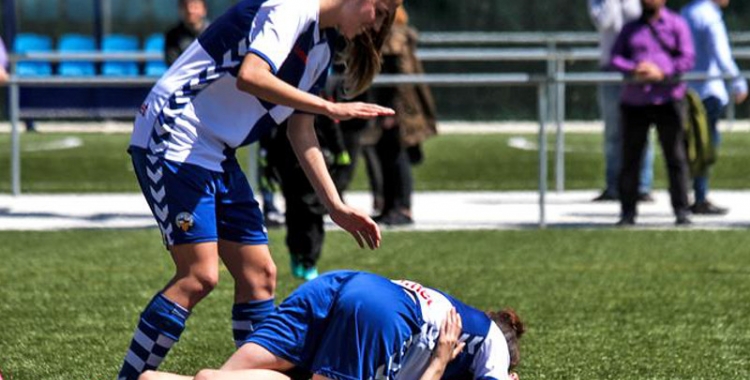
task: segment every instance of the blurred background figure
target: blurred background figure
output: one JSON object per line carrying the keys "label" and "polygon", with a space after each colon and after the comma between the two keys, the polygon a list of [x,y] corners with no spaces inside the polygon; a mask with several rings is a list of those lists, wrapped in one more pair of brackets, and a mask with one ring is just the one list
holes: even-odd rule
{"label": "blurred background figure", "polygon": [[207,18],[207,8],[204,0],[178,0],[179,12],[181,19],[179,23],[167,31],[165,35],[165,59],[168,65],[171,65],[182,53],[209,25],[209,21]]}
{"label": "blurred background figure", "polygon": [[[622,123],[619,104],[622,84],[599,84],[598,89],[598,96],[600,111],[604,124],[605,187],[601,194],[593,201],[615,201],[619,199],[619,176],[622,165]],[[608,71],[612,48],[618,35],[625,24],[639,18],[641,14],[641,7],[640,0],[588,0],[588,8],[591,19],[599,34],[600,64],[603,71]],[[639,201],[653,201],[650,194],[652,187],[654,150],[652,144],[648,142],[640,170]]]}
{"label": "blurred background figure", "polygon": [[1,35],[0,38],[0,83],[4,83],[7,82],[9,77],[7,69],[8,69],[8,58],[7,51],[4,44]]}
{"label": "blurred background figure", "polygon": [[689,224],[687,186],[689,178],[689,172],[685,148],[685,134],[683,126],[684,101],[687,90],[686,82],[664,82],[694,68],[695,56],[689,28],[685,20],[665,6],[666,0],[641,0],[642,14],[640,19],[626,24],[618,36],[612,51],[611,67],[634,78],[638,82],[626,84],[621,95],[621,108],[623,123],[623,157],[620,181],[621,220],[616,224],[623,226],[635,224],[639,180],[638,175],[651,124],[656,126],[669,176],[669,189],[677,226]]}
{"label": "blurred background figure", "polygon": [[[721,9],[729,6],[730,0],[694,0],[682,9],[682,15],[689,24],[692,34],[696,52],[696,63],[694,71],[712,76],[727,74],[736,78],[731,81],[733,100],[737,104],[741,103],[747,98],[748,88],[746,79],[742,77],[739,69],[733,58],[726,27],[723,18]],[[730,99],[724,80],[716,79],[688,83],[700,96],[705,107],[712,143],[717,150],[721,142],[717,124]],[[709,173],[707,169],[706,172],[693,178],[694,204],[690,207],[692,214],[717,215],[727,214],[728,209],[716,206],[706,198],[709,188]]]}
{"label": "blurred background figure", "polygon": [[[321,203],[299,162],[288,157],[294,157],[294,152],[287,135],[289,126],[284,123],[269,133],[267,140],[268,154],[267,158],[268,166],[273,172],[270,176],[278,179],[285,200],[286,212],[285,218],[286,234],[285,242],[290,255],[291,274],[295,277],[309,281],[318,277],[317,264],[321,257],[325,236],[324,217],[327,213],[325,206]],[[325,158],[326,164],[339,194],[343,197],[343,192],[352,177],[348,175],[349,160],[342,158],[348,155],[342,140],[342,136],[338,123],[326,117],[316,117],[315,132]]]}
{"label": "blurred background figure", "polygon": [[[411,201],[413,189],[412,164],[421,163],[423,159],[421,144],[429,137],[437,134],[435,105],[430,89],[425,85],[403,85],[396,87],[385,87],[373,89],[375,100],[396,110],[396,115],[378,118],[375,123],[375,131],[379,136],[374,144],[375,155],[368,156],[377,161],[371,165],[373,170],[380,169],[383,203],[381,213],[374,219],[379,223],[387,225],[408,225],[414,223],[411,210]],[[419,74],[424,72],[421,62],[416,58],[416,49],[418,38],[417,31],[408,25],[408,15],[402,5],[397,11],[391,32],[384,46],[383,57],[382,74]]]}

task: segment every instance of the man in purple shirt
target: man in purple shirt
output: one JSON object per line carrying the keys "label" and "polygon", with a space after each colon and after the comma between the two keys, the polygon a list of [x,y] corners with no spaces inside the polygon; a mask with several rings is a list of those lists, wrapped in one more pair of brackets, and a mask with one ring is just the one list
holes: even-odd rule
{"label": "man in purple shirt", "polygon": [[669,189],[677,225],[690,224],[687,194],[689,175],[684,143],[685,139],[682,122],[686,84],[675,80],[679,75],[691,70],[694,64],[694,48],[689,28],[685,20],[665,6],[666,0],[641,0],[643,12],[641,18],[624,26],[614,45],[610,63],[611,67],[632,77],[636,81],[626,84],[621,97],[621,106],[623,122],[623,163],[620,175],[621,218],[617,225],[635,225],[639,181],[638,176],[644,149],[651,124],[656,126],[669,174]]}

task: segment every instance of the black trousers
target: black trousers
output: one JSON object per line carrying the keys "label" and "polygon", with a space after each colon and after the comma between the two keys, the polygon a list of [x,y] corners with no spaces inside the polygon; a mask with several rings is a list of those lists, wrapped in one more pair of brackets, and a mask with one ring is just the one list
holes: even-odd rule
{"label": "black trousers", "polygon": [[675,101],[664,105],[635,106],[621,105],[623,124],[623,158],[620,176],[620,191],[622,215],[637,215],[636,205],[638,197],[639,177],[639,171],[650,128],[653,123],[656,127],[668,173],[671,202],[675,215],[686,213],[688,208],[688,192],[689,171],[685,149],[685,136],[682,121],[684,103]]}
{"label": "black trousers", "polygon": [[[325,237],[324,220],[327,210],[320,201],[299,162],[287,137],[287,124],[285,123],[278,127],[272,136],[269,151],[269,162],[277,173],[286,205],[285,219],[286,233],[286,243],[290,254],[306,267],[315,266],[321,256]],[[349,184],[353,175],[356,155],[359,148],[358,143],[362,128],[358,128],[358,124],[351,125],[348,129],[342,129],[340,134],[331,132],[328,127],[339,128],[316,121],[316,134],[326,157],[328,167],[340,195]],[[345,166],[333,165],[332,150],[347,149],[352,156],[352,164]]]}
{"label": "black trousers", "polygon": [[412,169],[406,150],[401,143],[400,128],[398,126],[388,129],[383,129],[381,137],[375,147],[382,171],[384,204],[383,215],[392,210],[398,211],[404,209],[411,210],[411,200],[413,188]]}

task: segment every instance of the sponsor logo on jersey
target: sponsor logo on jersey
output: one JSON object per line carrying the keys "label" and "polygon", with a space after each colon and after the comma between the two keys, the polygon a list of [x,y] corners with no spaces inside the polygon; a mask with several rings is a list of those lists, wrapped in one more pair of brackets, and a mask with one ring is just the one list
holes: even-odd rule
{"label": "sponsor logo on jersey", "polygon": [[175,223],[182,231],[186,232],[191,229],[194,225],[194,218],[190,213],[186,212],[182,212],[176,216]]}
{"label": "sponsor logo on jersey", "polygon": [[400,280],[396,282],[403,287],[412,291],[416,294],[422,299],[423,299],[429,307],[433,302],[431,295],[425,287],[418,283],[406,280]]}
{"label": "sponsor logo on jersey", "polygon": [[144,103],[140,106],[139,111],[142,116],[145,116],[146,112],[147,112],[149,107],[148,103]]}

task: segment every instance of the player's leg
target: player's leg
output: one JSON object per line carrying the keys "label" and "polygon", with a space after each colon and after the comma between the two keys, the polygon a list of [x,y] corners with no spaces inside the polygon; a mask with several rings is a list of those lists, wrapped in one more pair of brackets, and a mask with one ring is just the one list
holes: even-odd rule
{"label": "player's leg", "polygon": [[251,245],[233,242],[225,240],[219,240],[219,251],[222,259],[235,281],[234,303],[232,311],[232,322],[235,345],[239,348],[254,330],[255,326],[274,310],[274,295],[276,280],[276,268],[267,245]]}
{"label": "player's leg", "polygon": [[240,169],[238,164],[225,164],[225,171],[221,177],[221,183],[217,190],[217,208],[216,213],[219,238],[219,254],[235,281],[234,303],[232,311],[233,332],[235,343],[239,347],[253,330],[253,326],[263,320],[274,308],[274,296],[276,280],[276,268],[268,248],[268,239],[260,206],[256,200],[245,176]]}
{"label": "player's leg", "polygon": [[215,211],[213,195],[204,184],[211,183],[214,173],[196,166],[166,161],[158,155],[144,149],[131,148],[134,167],[140,186],[157,222],[175,265],[175,274],[163,290],[157,293],[142,313],[119,375],[118,379],[135,380],[143,371],[156,369],[180,337],[191,309],[214,288],[218,280],[218,255]]}
{"label": "player's leg", "polygon": [[153,371],[146,371],[138,377],[138,380],[190,380],[194,378],[190,376],[179,375],[170,373]]}
{"label": "player's leg", "polygon": [[198,244],[184,244],[172,247],[170,251],[176,268],[176,273],[164,289],[154,296],[141,315],[121,370],[118,379],[136,379],[143,371],[157,369],[171,348],[179,339],[183,331],[191,309],[213,289],[218,281],[218,256],[216,243],[200,243]]}
{"label": "player's leg", "polygon": [[195,377],[174,374],[162,372],[148,371],[141,375],[137,380],[290,380],[289,376],[277,371],[272,370],[258,369],[234,371],[228,371],[209,369],[205,369],[198,372]]}
{"label": "player's leg", "polygon": [[212,370],[206,369],[208,370],[201,370],[194,378],[194,380],[289,380],[290,377],[278,371],[261,369],[257,369],[234,371]]}
{"label": "player's leg", "polygon": [[294,364],[273,354],[263,347],[255,343],[248,343],[239,348],[225,363],[220,370],[235,371],[245,369],[265,369],[281,371],[287,371],[294,368]]}

